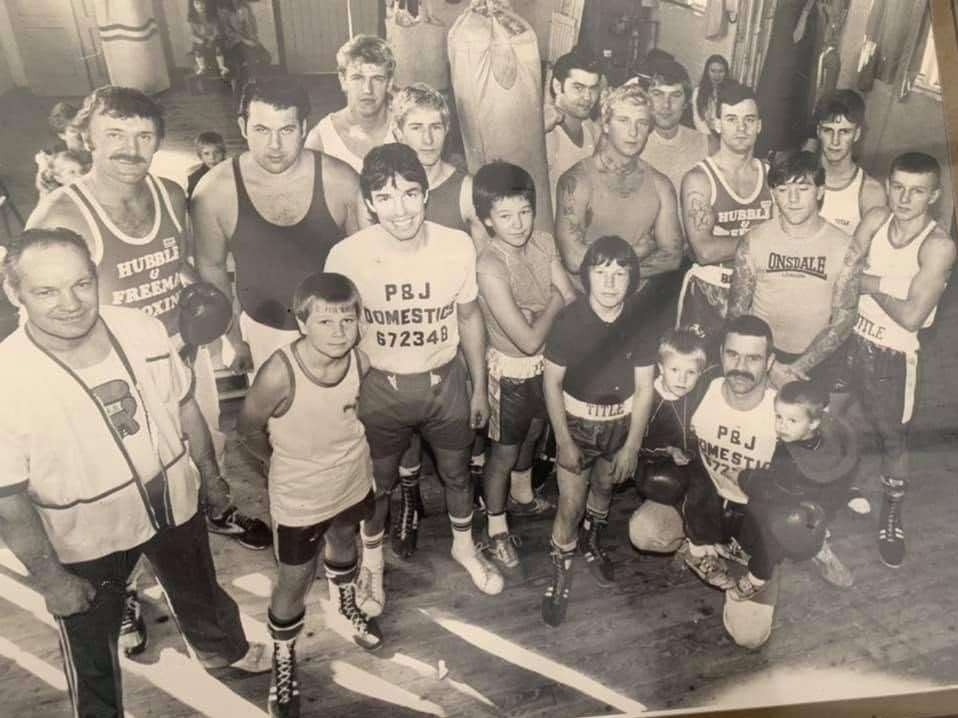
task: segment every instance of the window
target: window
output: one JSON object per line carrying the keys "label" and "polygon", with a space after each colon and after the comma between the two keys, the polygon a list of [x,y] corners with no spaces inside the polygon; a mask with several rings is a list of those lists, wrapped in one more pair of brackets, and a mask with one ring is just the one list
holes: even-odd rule
{"label": "window", "polygon": [[934,35],[930,23],[925,33],[924,46],[918,56],[919,60],[915,80],[915,88],[941,96],[941,87]]}

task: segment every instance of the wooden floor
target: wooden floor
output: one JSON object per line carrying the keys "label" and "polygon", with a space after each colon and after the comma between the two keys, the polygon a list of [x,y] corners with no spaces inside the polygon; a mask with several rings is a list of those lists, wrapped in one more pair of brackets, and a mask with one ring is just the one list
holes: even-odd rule
{"label": "wooden floor", "polygon": [[[538,717],[632,714],[644,709],[728,707],[898,692],[958,683],[958,621],[954,609],[958,580],[955,473],[958,468],[956,398],[958,300],[953,286],[942,305],[935,328],[923,339],[921,400],[914,425],[914,482],[905,507],[910,557],[898,571],[880,564],[875,547],[875,519],[841,514],[832,530],[835,550],[855,572],[856,586],[841,592],[824,583],[811,565],[787,565],[772,640],[760,651],[738,649],[722,629],[722,594],[708,588],[672,558],[638,555],[628,543],[625,524],[638,499],[631,490],[617,496],[609,530],[618,579],[615,589],[598,589],[580,562],[576,569],[568,621],[559,628],[545,627],[539,616],[539,599],[548,580],[549,517],[515,521],[526,576],[512,579],[499,597],[481,596],[449,555],[450,537],[436,481],[425,483],[427,516],[414,560],[402,563],[387,553],[388,608],[380,623],[387,642],[377,654],[367,654],[327,626],[325,581],[318,581],[309,599],[307,629],[298,646],[305,715],[402,717],[418,715]],[[143,656],[123,663],[128,713],[133,716],[263,716],[269,678],[225,670],[211,677],[190,662],[169,611],[159,594],[147,592],[145,607],[151,642]],[[14,716],[67,716],[69,712],[56,635],[36,595],[26,588],[8,551],[1,549],[0,564],[0,714]],[[33,152],[43,144],[43,118],[52,101],[13,93],[0,102],[0,172],[24,212],[32,206]],[[266,599],[274,569],[269,552],[251,552],[220,536],[210,537],[221,582],[238,602],[252,637],[265,637]],[[162,98],[169,115],[168,155],[188,162],[189,139],[200,130],[214,128],[227,134],[231,149],[240,146],[238,131],[225,116],[227,95],[191,96],[176,90]],[[250,514],[266,517],[263,483],[232,444],[227,469],[238,502]],[[341,100],[328,85],[316,84],[317,117]],[[874,456],[865,463],[869,489],[876,490]],[[237,404],[230,402],[223,411],[226,428],[232,429]]]}

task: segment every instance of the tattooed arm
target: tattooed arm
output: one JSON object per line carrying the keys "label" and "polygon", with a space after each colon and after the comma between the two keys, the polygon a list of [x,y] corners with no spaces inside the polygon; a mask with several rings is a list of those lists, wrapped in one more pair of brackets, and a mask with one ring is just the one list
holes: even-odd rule
{"label": "tattooed arm", "polygon": [[687,236],[696,261],[700,264],[706,265],[731,260],[734,256],[738,242],[737,238],[714,237],[712,233],[716,219],[711,203],[711,188],[704,170],[696,166],[686,174],[682,182],[681,203],[681,210]]}
{"label": "tattooed arm", "polygon": [[832,311],[828,325],[819,332],[802,355],[791,364],[791,370],[804,375],[828,357],[845,342],[853,329],[857,316],[860,285],[865,256],[859,244],[853,240],[850,244],[832,291]]}
{"label": "tattooed arm", "polygon": [[641,276],[645,278],[677,269],[681,261],[684,243],[678,217],[675,191],[670,180],[659,172],[649,167],[653,184],[658,194],[660,206],[653,229],[655,249],[641,260]]}
{"label": "tattooed arm", "polygon": [[586,230],[590,222],[592,185],[587,170],[583,167],[584,161],[578,163],[568,170],[560,177],[557,188],[557,210],[555,228],[559,253],[567,269],[573,274],[577,273],[588,246],[586,242]]}
{"label": "tattooed arm", "polygon": [[741,239],[736,250],[728,302],[727,319],[732,319],[749,313],[751,309],[756,281],[756,277],[751,255],[750,238],[750,232]]}

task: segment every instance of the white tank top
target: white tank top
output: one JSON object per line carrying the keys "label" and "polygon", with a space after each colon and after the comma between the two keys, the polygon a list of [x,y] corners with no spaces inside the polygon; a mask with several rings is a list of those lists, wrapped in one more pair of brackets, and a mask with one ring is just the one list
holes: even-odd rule
{"label": "white tank top", "polygon": [[691,426],[697,438],[700,456],[719,494],[725,499],[739,503],[748,503],[748,496],[739,488],[738,477],[742,470],[765,468],[769,465],[776,445],[774,401],[776,393],[772,388],[766,388],[764,396],[759,404],[751,410],[741,411],[731,407],[722,395],[722,388],[726,379],[720,377],[712,381],[692,419]]}
{"label": "white tank top", "polygon": [[[874,235],[869,249],[864,272],[879,277],[892,276],[911,279],[919,272],[918,254],[924,241],[937,225],[933,219],[917,236],[904,247],[894,247],[889,241],[889,230],[893,214]],[[858,316],[854,332],[880,346],[906,353],[916,352],[919,347],[917,331],[908,330],[889,315],[871,295],[863,294],[859,298]],[[936,305],[922,326],[927,329],[933,323],[937,309]]]}
{"label": "white tank top", "polygon": [[350,364],[343,378],[334,385],[322,384],[306,371],[293,350],[295,342],[279,349],[290,373],[291,385],[291,400],[285,412],[268,420],[268,430],[273,452],[270,463],[268,488],[272,518],[278,523],[289,526],[307,526],[329,519],[362,500],[372,487],[372,465],[364,428],[357,415],[360,375],[358,356],[355,351],[350,353]]}
{"label": "white tank top", "polygon": [[345,162],[351,166],[357,173],[361,173],[364,158],[357,155],[348,148],[333,125],[332,115],[325,115],[310,132],[305,146],[310,149],[320,149],[320,145],[313,139],[317,134],[321,142],[321,151]]}
{"label": "white tank top", "polygon": [[862,218],[860,206],[860,199],[864,184],[865,172],[860,166],[850,182],[841,188],[835,189],[825,188],[824,200],[820,211],[820,215],[850,235],[854,234]]}

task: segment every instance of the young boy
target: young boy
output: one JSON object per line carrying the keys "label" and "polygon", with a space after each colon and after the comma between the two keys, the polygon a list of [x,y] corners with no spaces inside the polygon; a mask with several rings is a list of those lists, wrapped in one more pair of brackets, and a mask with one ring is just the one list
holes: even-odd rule
{"label": "young boy", "polygon": [[[614,583],[613,565],[600,546],[599,532],[607,522],[613,484],[633,475],[653,399],[655,338],[639,331],[640,319],[635,312],[636,303],[628,301],[639,284],[639,261],[632,247],[619,236],[602,236],[587,249],[578,274],[587,293],[562,311],[552,328],[546,344],[543,386],[549,418],[556,436],[559,504],[552,530],[551,551],[554,573],[541,604],[542,618],[548,625],[558,626],[565,617],[571,582],[572,561],[578,545],[596,581],[606,588]],[[585,513],[581,536],[576,534]]]}
{"label": "young boy", "polygon": [[853,576],[831,551],[826,539],[826,527],[846,499],[849,484],[859,459],[857,436],[845,423],[826,414],[828,395],[824,388],[813,382],[797,381],[783,386],[775,399],[775,429],[778,439],[770,465],[766,468],[743,472],[739,482],[750,500],[746,507],[742,538],[743,548],[750,554],[747,571],[728,592],[729,599],[745,602],[755,596],[772,576],[776,565],[786,558],[805,560],[811,558],[822,568],[822,575],[829,583],[844,588],[852,586]]}
{"label": "young boy", "polygon": [[491,239],[477,258],[479,301],[488,336],[487,352],[490,450],[484,465],[483,487],[493,559],[508,569],[518,568],[519,559],[506,517],[506,503],[511,481],[524,484],[530,495],[533,453],[547,416],[542,390],[543,344],[560,310],[575,299],[575,291],[561,263],[552,235],[534,229],[536,191],[533,179],[523,168],[499,160],[480,168],[473,183],[473,197],[477,213]]}
{"label": "young boy", "polygon": [[657,366],[658,374],[654,382],[655,395],[640,457],[639,468],[636,474],[636,486],[642,498],[675,507],[680,505],[688,484],[687,470],[681,467],[688,466],[697,452],[690,430],[690,421],[699,397],[694,391],[707,364],[707,346],[704,334],[693,328],[669,329],[659,341]]}
{"label": "young boy", "polygon": [[210,170],[226,158],[226,150],[224,138],[219,133],[212,131],[206,131],[198,134],[194,142],[196,153],[202,164],[195,167],[188,177],[187,198],[190,199],[200,179]]}
{"label": "young boy", "polygon": [[356,644],[371,651],[383,643],[378,624],[357,608],[355,594],[357,555],[354,539],[360,522],[373,515],[372,464],[363,425],[356,416],[360,381],[369,363],[356,346],[359,336],[360,298],[354,283],[340,274],[321,273],[308,276],[294,292],[293,309],[302,337],[276,351],[260,369],[246,397],[239,418],[239,435],[249,452],[268,466],[268,487],[278,573],[270,601],[268,627],[274,641],[273,671],[268,704],[270,716],[300,715],[294,643],[304,624],[306,595],[315,577],[318,546],[325,539],[323,559],[332,603],[351,627]]}

